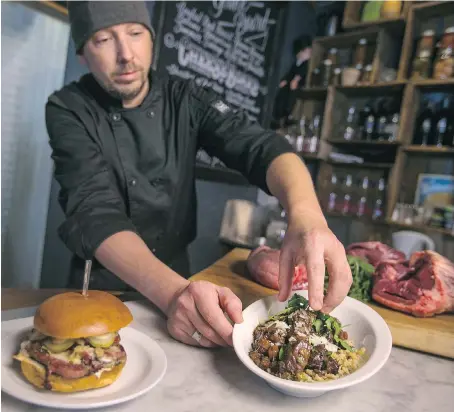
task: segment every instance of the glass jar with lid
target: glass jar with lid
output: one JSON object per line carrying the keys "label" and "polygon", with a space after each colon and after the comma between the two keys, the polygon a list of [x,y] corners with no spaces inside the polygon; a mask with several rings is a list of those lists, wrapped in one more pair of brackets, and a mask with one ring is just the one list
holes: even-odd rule
{"label": "glass jar with lid", "polygon": [[433,78],[440,80],[445,80],[454,77],[454,26],[453,26],[446,29],[442,38],[439,50],[436,58],[434,63]]}
{"label": "glass jar with lid", "polygon": [[353,64],[355,67],[359,65],[361,65],[361,67],[364,67],[366,58],[367,46],[367,39],[365,38],[361,38],[358,43],[355,50],[355,56]]}
{"label": "glass jar with lid", "polygon": [[425,30],[422,35],[419,41],[415,57],[413,61],[412,68],[411,79],[426,79],[430,77],[432,57],[433,56],[435,39],[435,34],[433,30]]}
{"label": "glass jar with lid", "polygon": [[327,87],[330,83],[332,72],[332,64],[331,60],[327,59],[325,59],[323,63],[323,69],[321,77],[321,86],[323,87]]}
{"label": "glass jar with lid", "polygon": [[369,64],[368,65],[367,64],[362,72],[359,84],[369,84],[371,83],[372,73],[372,66],[373,65]]}
{"label": "glass jar with lid", "polygon": [[337,60],[338,53],[338,49],[336,48],[330,48],[328,54],[327,59],[331,61],[333,66],[337,66],[338,62]]}

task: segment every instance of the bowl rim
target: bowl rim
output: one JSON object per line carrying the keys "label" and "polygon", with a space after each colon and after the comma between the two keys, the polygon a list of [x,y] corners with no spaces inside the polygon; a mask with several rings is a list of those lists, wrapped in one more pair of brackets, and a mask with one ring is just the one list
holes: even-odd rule
{"label": "bowl rim", "polygon": [[[392,350],[392,335],[389,327],[382,317],[373,309],[364,303],[353,298],[347,296],[336,309],[342,306],[347,306],[355,308],[364,314],[374,333],[376,341],[374,350],[369,354],[366,362],[362,367],[348,375],[337,379],[324,382],[300,382],[287,380],[274,376],[258,367],[249,357],[247,352],[242,349],[243,344],[239,334],[242,327],[243,323],[234,325],[232,338],[234,350],[237,356],[244,365],[250,370],[257,375],[275,386],[279,386],[303,391],[318,391],[322,390],[327,391],[348,387],[364,381],[370,378],[382,368],[389,358]],[[244,319],[249,312],[254,312],[254,305],[258,305],[262,301],[271,301],[270,303],[277,302],[277,293],[257,300],[252,303],[242,311]],[[297,290],[292,292],[291,296],[296,293],[307,298],[307,290]],[[287,304],[288,300],[279,303]]]}

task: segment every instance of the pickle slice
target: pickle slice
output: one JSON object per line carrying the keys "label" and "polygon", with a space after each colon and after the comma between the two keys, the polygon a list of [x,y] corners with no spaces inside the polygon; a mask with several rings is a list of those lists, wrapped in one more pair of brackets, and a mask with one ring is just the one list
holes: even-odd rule
{"label": "pickle slice", "polygon": [[114,342],[116,337],[116,333],[107,333],[107,334],[96,336],[89,337],[88,340],[93,347],[106,348],[110,347]]}
{"label": "pickle slice", "polygon": [[42,344],[45,346],[52,352],[55,353],[59,353],[67,350],[68,349],[74,344],[75,340],[73,339],[48,339]]}

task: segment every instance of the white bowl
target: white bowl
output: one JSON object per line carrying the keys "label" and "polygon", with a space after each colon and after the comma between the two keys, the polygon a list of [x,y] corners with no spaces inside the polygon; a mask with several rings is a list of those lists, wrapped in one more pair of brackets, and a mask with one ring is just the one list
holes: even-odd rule
{"label": "white bowl", "polygon": [[[370,307],[348,296],[331,314],[339,319],[343,325],[348,325],[345,329],[356,348],[365,347],[367,361],[359,369],[348,375],[335,380],[324,382],[301,382],[291,381],[276,377],[259,368],[250,358],[248,354],[252,344],[254,328],[261,322],[265,320],[270,316],[284,309],[287,302],[278,302],[276,294],[256,301],[243,311],[243,323],[234,325],[233,336],[233,343],[235,352],[243,364],[254,373],[265,380],[273,388],[285,394],[298,397],[314,397],[319,396],[329,391],[336,390],[352,386],[365,381],[379,371],[388,360],[392,347],[392,337],[389,328],[381,316]],[[297,293],[307,298],[307,291],[298,291]]]}

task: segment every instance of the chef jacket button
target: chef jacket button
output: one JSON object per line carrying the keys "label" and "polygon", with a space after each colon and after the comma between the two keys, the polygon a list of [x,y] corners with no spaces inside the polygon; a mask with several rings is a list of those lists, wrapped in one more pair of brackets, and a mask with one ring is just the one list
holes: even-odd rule
{"label": "chef jacket button", "polygon": [[155,253],[156,251],[155,247],[154,249],[153,247],[152,252]]}
{"label": "chef jacket button", "polygon": [[134,187],[134,185],[135,187],[137,183],[136,179],[131,179],[130,184],[130,185]]}
{"label": "chef jacket button", "polygon": [[147,112],[147,116],[151,118],[155,117],[154,116],[154,112],[150,110],[150,111]]}
{"label": "chef jacket button", "polygon": [[120,121],[121,119],[121,115],[118,113],[115,113],[111,114],[111,117],[113,121]]}

